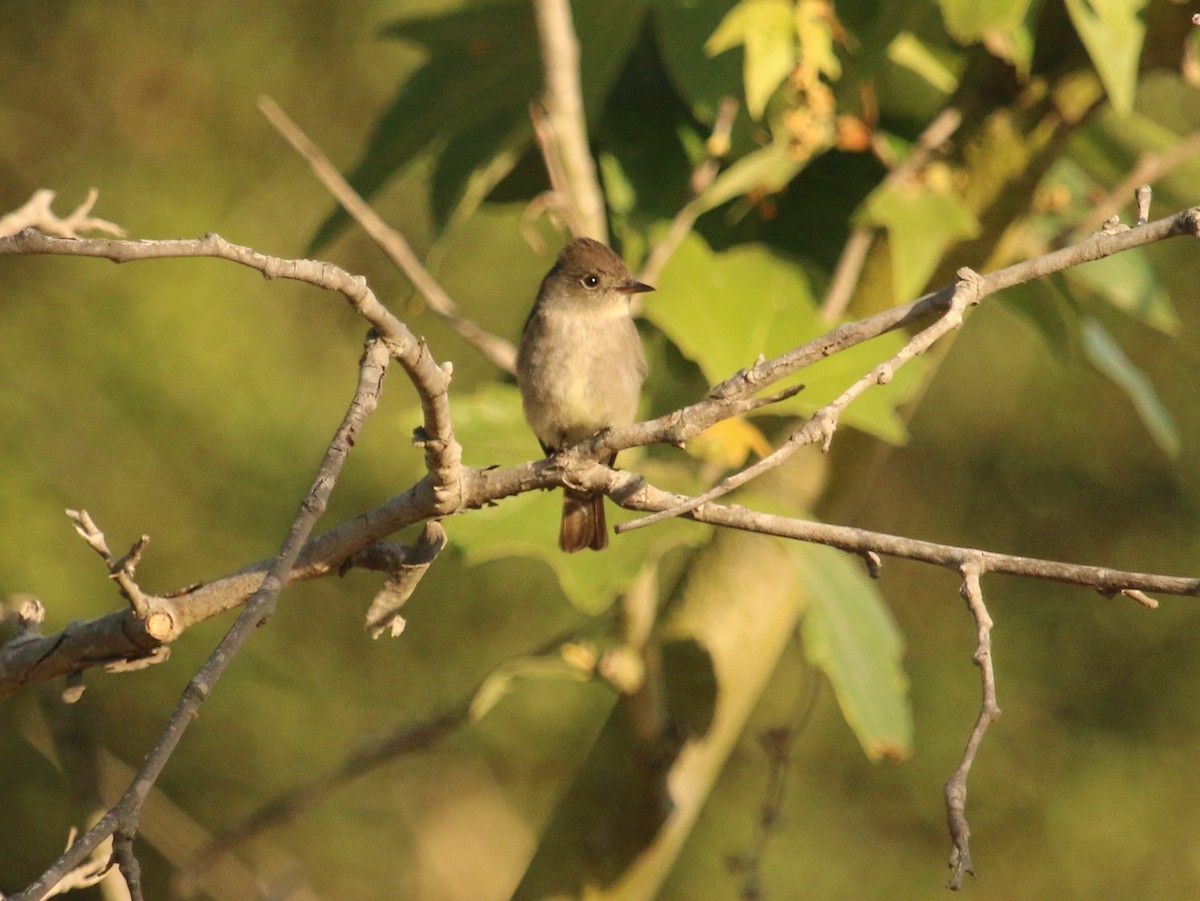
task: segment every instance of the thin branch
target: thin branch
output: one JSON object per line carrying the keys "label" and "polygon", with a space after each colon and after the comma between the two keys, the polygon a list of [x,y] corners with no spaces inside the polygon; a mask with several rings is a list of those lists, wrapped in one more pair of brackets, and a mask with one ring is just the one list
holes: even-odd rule
{"label": "thin branch", "polygon": [[465,340],[481,352],[483,356],[504,372],[515,373],[516,352],[512,343],[487,331],[468,318],[462,316],[457,305],[420,261],[402,233],[387,224],[353,188],[316,144],[299,128],[270,97],[264,95],[259,97],[259,109],[271,124],[309,164],[313,172],[328,191],[423,296],[430,310],[446,322]]}
{"label": "thin branch", "polygon": [[1082,235],[1096,230],[1125,207],[1140,186],[1152,184],[1200,156],[1200,131],[1196,131],[1162,151],[1146,151],[1141,154],[1127,176],[1115,186],[1097,203],[1089,208],[1089,212],[1073,228],[1074,235]]}
{"label": "thin branch", "polygon": [[569,0],[532,0],[545,78],[545,104],[553,154],[561,164],[566,190],[561,204],[573,234],[607,241],[606,207],[589,145],[580,74],[580,48],[573,21]]}
{"label": "thin branch", "polygon": [[[680,445],[718,421],[755,407],[761,390],[816,361],[897,328],[920,325],[945,314],[954,290],[947,288],[901,307],[841,326],[774,359],[761,361],[714,388],[706,399],[657,419],[602,433],[553,458],[495,470],[459,470],[456,491],[447,491],[445,478],[433,473],[381,505],[308,542],[288,576],[291,581],[315,578],[337,572],[347,558],[407,526],[449,513],[484,506],[520,492],[563,485],[565,480],[608,492],[627,508],[650,513],[686,504],[691,498],[655,490],[633,474],[616,472],[594,462],[624,448],[657,443]],[[27,685],[102,664],[139,659],[164,650],[127,610],[71,625],[53,636],[27,635],[0,648],[0,699]],[[884,554],[957,567],[965,554],[975,551],[721,507],[709,502],[687,514],[695,520],[836,546],[867,559]],[[1096,234],[1079,245],[980,277],[979,297],[1075,264],[1173,236],[1196,234],[1200,210],[1191,209],[1141,227],[1112,234]],[[1129,590],[1196,595],[1198,582],[996,555],[992,571],[1070,582],[1112,594]],[[167,595],[176,616],[172,637],[193,624],[238,607],[260,587],[272,562],[266,559],[221,578]],[[0,241],[0,254],[21,252],[22,245],[39,252],[112,257],[120,249],[107,241],[58,241],[26,233]],[[228,255],[204,244],[200,242],[117,242],[124,251],[166,256],[170,247],[192,256]],[[425,355],[414,362],[419,378],[431,380],[443,392],[445,373]],[[313,281],[326,287],[340,284],[337,267],[302,261],[324,277]],[[268,266],[260,255],[255,267],[283,273],[282,261]],[[254,253],[243,247],[227,256],[240,262]]]}
{"label": "thin branch", "polygon": [[876,239],[876,229],[869,227],[861,226],[853,229],[840,254],[820,309],[821,320],[828,324],[835,322],[842,318],[858,285],[870,249]]}
{"label": "thin branch", "polygon": [[[1168,576],[1004,554],[967,547],[948,545],[846,526],[827,524],[749,510],[743,507],[708,503],[684,515],[699,522],[824,545],[862,556],[875,554],[921,562],[958,572],[966,561],[972,561],[984,573],[996,573],[1038,579],[1091,588],[1107,596],[1130,596],[1128,591],[1149,592],[1182,596],[1200,596],[1200,578]],[[606,491],[626,509],[649,511],[670,509],[687,501],[686,497],[650,486],[641,476],[596,465],[586,473],[572,476],[581,489]]]}
{"label": "thin branch", "polygon": [[116,237],[125,237],[126,231],[112,222],[90,216],[99,193],[96,188],[90,188],[85,201],[63,219],[57,216],[51,207],[57,193],[47,189],[38,189],[26,204],[14,211],[0,218],[0,237],[14,235],[26,228],[36,228],[47,234],[65,238],[77,238],[84,231],[100,231]]}
{"label": "thin branch", "polygon": [[118,263],[161,258],[207,257],[225,259],[259,271],[267,278],[288,278],[342,294],[352,309],[376,330],[409,377],[420,398],[424,419],[422,437],[436,505],[456,510],[461,492],[461,447],[455,442],[449,412],[448,387],[451,370],[432,359],[423,340],[418,339],[400,320],[379,301],[363,277],[353,275],[332,264],[320,261],[285,259],[262,254],[246,246],[232,244],[214,232],[197,239],[123,241],[103,239],[66,240],[49,237],[29,228],[16,235],[0,239],[0,255],[47,254],[104,258]]}
{"label": "thin branch", "polygon": [[701,195],[714,181],[720,169],[720,161],[728,152],[730,135],[739,106],[733,97],[724,97],[721,102],[707,146],[709,155],[693,171],[690,183],[693,197],[675,216],[663,238],[656,243],[639,274],[639,279],[652,283],[656,281],[672,255],[692,229],[699,216],[706,211],[706,204],[701,201]]}
{"label": "thin branch", "polygon": [[117,584],[122,595],[129,601],[135,615],[144,621],[150,614],[150,605],[144,593],[133,577],[142,552],[149,541],[149,535],[142,535],[125,557],[118,559],[109,550],[105,537],[86,510],[67,510],[66,514],[72,521],[78,534],[98,553],[105,562],[111,576]]}
{"label": "thin branch", "polygon": [[979,302],[978,289],[982,279],[972,270],[960,270],[960,280],[954,288],[948,310],[932,324],[912,337],[893,357],[860,378],[833,401],[820,409],[776,451],[738,473],[723,480],[711,489],[673,510],[661,511],[650,516],[617,524],[616,531],[623,532],[646,526],[672,516],[683,514],[730,492],[783,463],[801,447],[820,441],[824,450],[828,450],[842,412],[855,399],[872,386],[889,383],[897,370],[924,351],[947,332],[959,328],[964,320],[965,310]]}
{"label": "thin branch", "polygon": [[[68,893],[75,890],[93,886],[108,878],[113,864],[112,857],[112,842],[109,840],[98,845],[91,855],[68,873],[48,891],[44,897],[48,898]],[[69,833],[67,844],[68,848],[76,841],[77,831],[73,826]]]}
{"label": "thin branch", "polygon": [[947,887],[953,890],[959,890],[964,874],[975,875],[969,847],[970,830],[965,814],[968,777],[983,736],[989,725],[1002,715],[996,701],[996,689],[990,638],[993,623],[984,602],[980,581],[981,568],[973,562],[968,562],[961,567],[962,579],[961,593],[976,624],[977,630],[977,644],[973,660],[981,669],[982,694],[981,708],[958,767],[944,787],[948,826],[953,844],[949,864],[953,872]]}
{"label": "thin branch", "polygon": [[[327,507],[329,496],[367,418],[376,409],[391,351],[386,341],[377,337],[369,340],[361,361],[358,385],[346,414],[330,444],[270,571],[199,672],[191,679],[157,743],[120,800],[52,865],[35,883],[14,898],[18,901],[37,901],[66,874],[78,867],[102,841],[112,836],[115,843],[130,842],[136,833],[141,808],[186,730],[223,673],[251,634],[271,617],[290,571],[315,525]],[[136,859],[126,843],[126,852],[119,858],[134,898],[140,897]]]}
{"label": "thin branch", "polygon": [[[843,316],[857,286],[867,254],[875,238],[876,229],[860,227],[853,230],[842,250],[828,289],[820,307],[822,320],[828,323],[836,322]],[[950,139],[962,122],[961,112],[954,108],[946,108],[921,132],[910,154],[885,176],[879,187],[883,188],[901,184],[915,177],[928,163],[931,156]]]}
{"label": "thin branch", "polygon": [[372,638],[376,639],[386,631],[394,638],[403,631],[405,620],[400,611],[448,541],[447,536],[439,521],[428,521],[417,544],[410,548],[405,548],[403,557],[392,562],[389,568],[389,577],[377,593],[367,614],[365,628]]}
{"label": "thin branch", "polygon": [[[579,226],[569,221],[571,213],[567,199],[569,195],[568,181],[558,151],[552,124],[544,101],[538,99],[529,105],[529,114],[536,141],[540,151],[550,184],[550,190],[534,198],[522,217],[528,240],[531,235],[536,239],[530,245],[539,253],[544,252],[544,244],[530,226],[540,212],[545,211],[562,217],[569,231],[574,234]],[[563,222],[557,222],[558,227],[562,226]]]}

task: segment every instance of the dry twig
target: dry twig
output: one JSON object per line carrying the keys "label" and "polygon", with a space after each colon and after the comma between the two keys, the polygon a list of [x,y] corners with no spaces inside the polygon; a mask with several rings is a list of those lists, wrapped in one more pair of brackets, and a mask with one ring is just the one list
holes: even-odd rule
{"label": "dry twig", "polygon": [[533,4],[544,71],[545,87],[546,133],[539,135],[546,158],[555,160],[547,169],[561,168],[563,183],[559,204],[574,237],[587,236],[607,241],[606,207],[589,145],[579,68],[579,43],[574,27],[569,0],[534,0]]}
{"label": "dry twig", "polygon": [[259,109],[272,125],[308,163],[316,176],[335,199],[409,280],[424,298],[430,310],[449,324],[462,338],[475,347],[491,362],[503,371],[514,374],[516,353],[512,343],[487,331],[460,313],[458,306],[416,256],[404,235],[386,223],[352,187],[320,149],[282,110],[271,98],[262,95],[259,99]]}
{"label": "dry twig", "polygon": [[961,568],[963,580],[961,594],[977,626],[977,644],[973,660],[981,669],[982,693],[981,709],[958,767],[944,787],[948,825],[953,845],[949,864],[953,872],[947,888],[959,890],[964,874],[975,875],[969,847],[970,830],[965,814],[968,777],[983,736],[989,725],[1002,715],[996,701],[995,677],[992,661],[990,635],[993,624],[983,599],[980,579],[981,567],[969,560]]}

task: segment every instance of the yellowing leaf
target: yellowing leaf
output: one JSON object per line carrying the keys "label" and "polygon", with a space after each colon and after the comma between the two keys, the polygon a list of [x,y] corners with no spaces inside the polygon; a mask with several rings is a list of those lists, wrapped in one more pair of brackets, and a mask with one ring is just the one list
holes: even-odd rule
{"label": "yellowing leaf", "polygon": [[804,64],[830,79],[835,80],[841,76],[841,65],[834,49],[833,31],[831,25],[834,14],[830,0],[798,0],[795,11],[795,26],[800,48],[800,56]]}
{"label": "yellowing leaf", "polygon": [[742,0],[723,19],[704,47],[709,55],[715,55],[738,45],[744,45],[743,77],[748,111],[753,118],[760,118],[771,95],[787,76],[796,62],[791,3],[786,0]]}
{"label": "yellowing leaf", "polygon": [[740,467],[747,461],[752,453],[764,457],[772,452],[772,447],[760,430],[742,417],[735,417],[718,422],[705,430],[688,443],[689,452],[700,458],[717,464],[726,469]]}

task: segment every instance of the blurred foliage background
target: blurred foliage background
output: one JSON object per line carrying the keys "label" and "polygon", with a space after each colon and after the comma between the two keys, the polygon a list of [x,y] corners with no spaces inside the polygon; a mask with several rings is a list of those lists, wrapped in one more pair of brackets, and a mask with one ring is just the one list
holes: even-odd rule
{"label": "blurred foliage background", "polygon": [[[562,664],[561,643],[603,647],[621,633],[618,596],[657,591],[668,611],[657,634],[674,703],[697,737],[735,689],[748,705],[659,895],[664,898],[928,898],[942,895],[948,846],[941,795],[979,707],[973,629],[949,574],[890,560],[875,584],[844,558],[675,523],[619,537],[604,555],[564,558],[554,548],[556,496],[526,496],[446,522],[451,544],[405,609],[409,629],[397,640],[366,639],[361,622],[378,580],[367,573],[296,587],[236,662],[163,774],[137,843],[150,896],[475,899],[539,896],[619,874],[654,822],[654,790],[628,771],[629,729],[613,689]],[[821,3],[608,0],[577,5],[586,99],[616,245],[638,264],[691,194],[688,177],[711,148],[724,153],[722,174],[693,202],[702,215],[647,301],[642,327],[652,370],[645,413],[658,415],[691,400],[737,368],[823,330],[818,307],[850,229],[876,230],[848,319],[909,299],[968,265],[985,270],[1040,253],[1076,229],[1146,152],[1172,149],[1200,126],[1190,6],[1166,2],[879,2],[838,5],[836,21]],[[469,465],[517,462],[536,454],[510,384],[437,319],[362,235],[332,213],[331,202],[255,109],[258,94],[271,94],[406,234],[470,317],[513,340],[562,234],[542,218],[532,247],[522,214],[546,184],[526,107],[542,88],[530,8],[516,2],[98,4],[9,1],[0,25],[0,209],[15,209],[41,186],[59,191],[61,212],[98,186],[98,213],[142,237],[221,235],[281,257],[313,253],[362,274],[455,371],[455,418]],[[62,508],[87,508],[117,548],[151,534],[140,577],[150,590],[168,591],[272,555],[353,390],[363,326],[333,298],[208,260],[112,267],[93,260],[7,257],[0,266],[0,596],[36,593],[54,630],[121,605],[93,552],[74,536]],[[1193,573],[1200,533],[1200,321],[1196,248],[1178,240],[989,298],[958,335],[850,412],[827,455],[807,454],[738,502],[949,543],[1147,571]],[[968,810],[979,877],[965,886],[976,898],[1188,898],[1200,895],[1199,621],[1193,600],[1167,598],[1156,613],[1069,587],[987,577],[1001,708],[973,772]],[[65,708],[54,685],[25,691],[0,706],[0,892],[21,889],[59,854],[68,830],[118,794],[226,622],[210,622],[184,635],[166,664],[118,677],[89,671],[83,700]],[[487,679],[494,704],[433,747],[380,765],[181,882],[197,851],[275,797],[335,770],[355,748],[457,708]],[[875,346],[809,374],[799,399],[681,452],[657,448],[622,458],[661,485],[692,490],[739,464],[888,351]],[[411,390],[395,378],[335,492],[328,525],[370,509],[420,476]],[[951,105],[964,117],[955,136],[903,185],[880,185],[930,121]],[[1193,204],[1200,164],[1190,161],[1155,182],[1155,216]],[[727,610],[762,644],[728,652],[695,653]],[[724,96],[740,102],[726,148],[705,145]]]}

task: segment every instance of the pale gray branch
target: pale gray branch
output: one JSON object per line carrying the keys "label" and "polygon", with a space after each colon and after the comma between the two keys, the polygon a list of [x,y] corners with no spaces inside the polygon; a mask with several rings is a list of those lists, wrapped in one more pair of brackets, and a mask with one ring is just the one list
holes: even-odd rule
{"label": "pale gray branch", "polygon": [[[407,526],[438,516],[479,507],[522,492],[561,485],[567,480],[608,492],[627,508],[650,513],[686,505],[692,499],[652,488],[634,474],[614,471],[593,462],[619,449],[655,443],[681,444],[714,423],[754,407],[760,390],[822,358],[899,327],[924,324],[945,315],[954,293],[950,287],[902,307],[844,325],[777,358],[762,361],[718,386],[704,400],[658,419],[603,433],[554,458],[496,470],[462,470],[457,493],[447,494],[435,472],[381,505],[307,542],[288,575],[289,581],[317,578],[337,571],[352,555]],[[997,554],[764,514],[707,502],[686,514],[699,521],[830,545],[864,557],[895,556],[958,569],[966,558],[980,559],[983,570],[1071,583],[1139,600],[1138,591],[1191,596],[1200,592],[1197,579],[1158,576]],[[0,698],[31,684],[95,665],[145,656],[161,647],[126,609],[95,620],[75,623],[53,636],[29,635],[0,649]],[[1195,208],[1126,232],[1096,235],[1080,245],[980,277],[977,287],[979,299],[1005,287],[1090,259],[1175,235],[1196,234],[1198,213]],[[260,561],[232,574],[170,595],[178,616],[177,631],[243,604],[262,583],[271,561]],[[108,257],[107,242],[55,242],[26,233],[23,241],[45,253],[57,251]],[[189,255],[219,255],[194,242],[122,242],[162,255],[182,245]],[[0,240],[0,253],[16,253],[23,236]],[[337,268],[302,260],[322,273]],[[438,383],[444,374],[429,360]]]}
{"label": "pale gray branch", "polygon": [[57,192],[46,189],[38,189],[27,203],[11,213],[0,217],[0,237],[14,235],[26,228],[36,228],[47,234],[65,238],[77,238],[81,232],[98,231],[117,237],[124,237],[126,233],[121,227],[109,221],[93,217],[89,215],[98,198],[98,190],[91,187],[85,200],[64,219],[57,216],[51,208]]}
{"label": "pale gray branch", "polygon": [[280,549],[263,580],[203,666],[190,681],[160,737],[120,800],[23,893],[13,896],[14,901],[38,901],[66,876],[77,869],[105,839],[113,838],[115,855],[134,898],[140,898],[140,868],[131,848],[142,807],[190,723],[198,716],[199,708],[250,635],[271,616],[292,569],[320,516],[324,513],[336,481],[368,417],[376,408],[392,350],[381,336],[370,338],[360,364],[359,379],[352,401],[323,458],[310,489],[299,508]]}
{"label": "pale gray branch", "polygon": [[449,324],[465,340],[481,352],[485,358],[502,370],[511,374],[515,372],[516,351],[512,343],[488,332],[473,321],[461,315],[458,306],[421,262],[402,233],[387,224],[353,188],[320,149],[283,111],[270,97],[261,96],[258,107],[271,124],[308,163],[325,188],[409,280],[425,300],[430,310]]}
{"label": "pale gray branch", "polygon": [[532,0],[545,78],[545,104],[552,152],[561,165],[566,191],[561,204],[573,234],[607,241],[606,208],[589,144],[580,73],[580,51],[569,0]]}
{"label": "pale gray branch", "polygon": [[953,873],[947,887],[953,890],[959,890],[964,874],[975,875],[969,847],[970,829],[965,813],[967,794],[967,780],[984,734],[991,723],[1002,715],[996,701],[996,689],[990,637],[993,624],[984,601],[980,581],[981,569],[975,561],[968,561],[961,567],[962,579],[961,594],[976,625],[977,631],[977,642],[973,660],[981,669],[982,694],[981,708],[958,767],[944,787],[948,826],[952,839],[953,847],[949,863]]}

